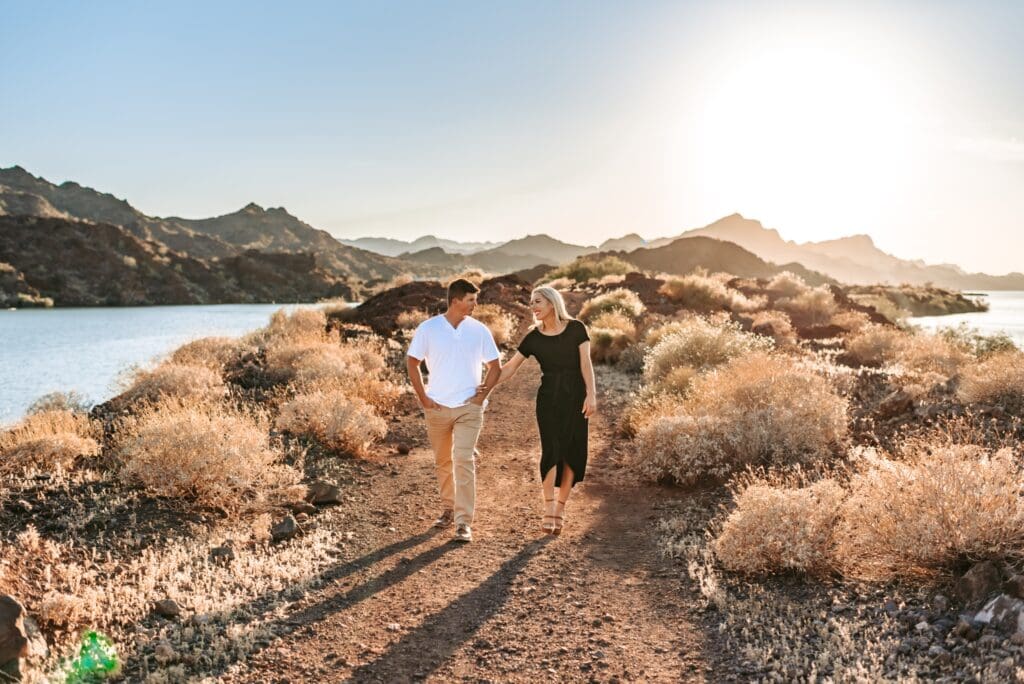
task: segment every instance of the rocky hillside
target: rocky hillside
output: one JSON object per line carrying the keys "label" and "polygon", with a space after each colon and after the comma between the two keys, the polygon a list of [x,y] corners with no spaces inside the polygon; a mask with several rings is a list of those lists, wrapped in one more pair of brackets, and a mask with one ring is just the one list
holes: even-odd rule
{"label": "rocky hillside", "polygon": [[0,213],[12,215],[60,216],[121,226],[140,239],[162,243],[173,250],[200,259],[222,258],[240,255],[249,250],[314,254],[318,266],[338,277],[372,281],[386,280],[409,270],[408,263],[342,244],[327,232],[312,227],[280,208],[266,210],[255,204],[250,204],[236,212],[212,218],[195,220],[176,217],[161,218],[146,216],[126,201],[70,181],[57,185],[35,176],[18,166],[0,170]]}
{"label": "rocky hillside", "polygon": [[329,297],[354,298],[350,283],[318,266],[312,254],[270,253],[249,250],[219,259],[201,259],[177,252],[159,243],[140,239],[120,226],[57,218],[22,216],[0,216],[0,260],[9,270],[0,272],[0,298],[9,306],[31,305],[49,299],[58,306],[70,306],[290,302],[306,302]]}

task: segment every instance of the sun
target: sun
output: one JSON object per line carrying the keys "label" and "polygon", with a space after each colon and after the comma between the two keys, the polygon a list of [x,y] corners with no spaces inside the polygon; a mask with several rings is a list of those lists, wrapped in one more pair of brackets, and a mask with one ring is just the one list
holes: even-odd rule
{"label": "sun", "polygon": [[868,44],[844,44],[841,40],[793,35],[740,51],[710,72],[689,99],[686,121],[676,153],[684,156],[689,179],[698,189],[701,203],[725,211],[738,210],[757,217],[772,219],[806,234],[828,217],[841,214],[848,225],[869,222],[891,209],[905,197],[918,171],[917,126],[922,114],[914,86],[899,62]]}

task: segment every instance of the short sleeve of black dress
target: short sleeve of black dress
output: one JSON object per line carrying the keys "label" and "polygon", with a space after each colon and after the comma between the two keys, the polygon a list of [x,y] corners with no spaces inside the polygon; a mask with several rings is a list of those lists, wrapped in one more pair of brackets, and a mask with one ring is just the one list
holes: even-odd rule
{"label": "short sleeve of black dress", "polygon": [[531,342],[534,334],[532,329],[523,339],[518,346],[517,351],[526,358],[529,358],[533,353]]}
{"label": "short sleeve of black dress", "polygon": [[570,323],[573,328],[571,332],[572,338],[577,346],[589,340],[589,335],[585,325],[581,321],[575,320]]}

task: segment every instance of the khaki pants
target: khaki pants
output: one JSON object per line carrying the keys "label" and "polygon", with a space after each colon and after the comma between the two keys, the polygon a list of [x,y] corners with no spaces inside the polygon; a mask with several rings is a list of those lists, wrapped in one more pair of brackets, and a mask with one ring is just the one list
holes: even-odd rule
{"label": "khaki pants", "polygon": [[443,407],[425,410],[428,437],[435,454],[435,464],[442,502],[446,509],[453,510],[456,524],[472,524],[475,504],[475,446],[483,424],[483,407],[472,403],[454,408]]}

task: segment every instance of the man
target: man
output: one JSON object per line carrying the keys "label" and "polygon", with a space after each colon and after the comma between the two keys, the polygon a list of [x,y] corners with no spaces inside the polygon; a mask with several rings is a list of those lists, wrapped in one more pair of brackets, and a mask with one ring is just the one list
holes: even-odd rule
{"label": "man", "polygon": [[[501,366],[498,349],[488,328],[470,316],[476,306],[479,289],[467,280],[457,278],[448,287],[446,312],[425,321],[417,327],[408,351],[407,367],[411,382],[425,414],[428,436],[435,454],[436,471],[444,510],[434,526],[445,527],[455,521],[455,540],[471,542],[475,500],[475,447],[482,425],[486,398],[500,378]],[[423,361],[427,362],[429,385],[425,390],[420,367]],[[487,365],[487,373],[482,387],[480,381],[482,363]]]}

